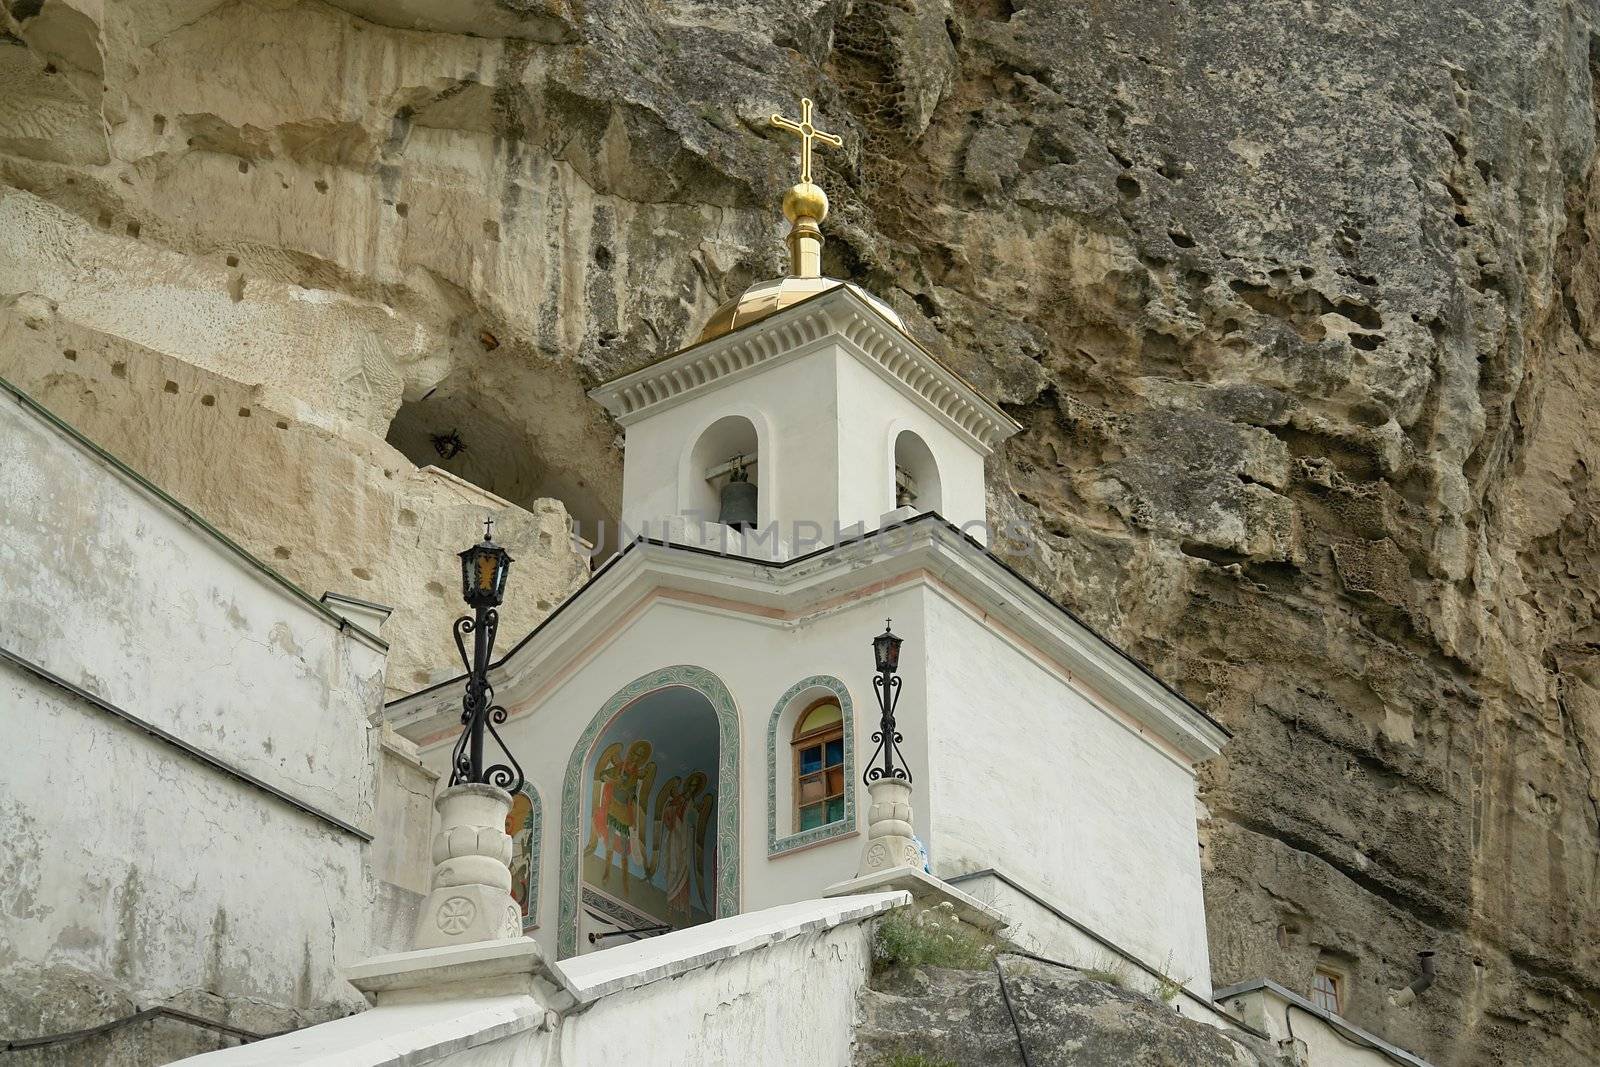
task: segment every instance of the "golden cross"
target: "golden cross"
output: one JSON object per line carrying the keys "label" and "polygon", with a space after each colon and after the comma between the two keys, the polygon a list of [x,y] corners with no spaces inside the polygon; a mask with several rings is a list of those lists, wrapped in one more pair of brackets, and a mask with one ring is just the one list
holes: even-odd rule
{"label": "golden cross", "polygon": [[842,147],[844,143],[841,137],[821,131],[812,123],[813,101],[809,98],[801,98],[801,119],[797,122],[787,119],[778,114],[773,114],[771,118],[772,125],[799,135],[801,139],[801,184],[810,183],[813,141],[819,141],[837,147]]}

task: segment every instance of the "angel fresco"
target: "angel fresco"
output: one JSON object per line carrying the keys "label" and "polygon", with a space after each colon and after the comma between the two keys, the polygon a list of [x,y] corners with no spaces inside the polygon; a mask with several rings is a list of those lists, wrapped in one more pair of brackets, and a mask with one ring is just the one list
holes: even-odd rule
{"label": "angel fresco", "polygon": [[696,770],[680,780],[675,777],[663,786],[655,801],[651,861],[648,869],[652,877],[665,858],[664,885],[667,901],[668,921],[679,926],[688,925],[691,915],[691,902],[694,895],[704,898],[706,891],[703,875],[703,825],[697,841],[693,823],[697,814],[702,825],[705,813],[714,802],[712,793],[701,795],[707,783],[707,775]]}
{"label": "angel fresco", "polygon": [[629,894],[630,864],[645,870],[645,811],[657,772],[657,763],[652,759],[653,747],[649,741],[640,739],[630,743],[624,756],[622,742],[613,743],[604,750],[597,762],[594,774],[592,805],[592,831],[585,855],[593,855],[604,845],[602,884],[609,884],[613,856],[617,859],[621,874],[621,895],[626,900]]}

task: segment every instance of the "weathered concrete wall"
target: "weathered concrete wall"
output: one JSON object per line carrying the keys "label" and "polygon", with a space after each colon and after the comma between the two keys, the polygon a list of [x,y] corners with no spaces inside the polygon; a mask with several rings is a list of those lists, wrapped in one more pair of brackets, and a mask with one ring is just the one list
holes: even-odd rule
{"label": "weathered concrete wall", "polygon": [[[94,1026],[152,1005],[168,1005],[250,1030],[271,1031],[342,1013],[361,1003],[334,971],[334,962],[363,954],[369,893],[361,837],[143,731],[9,660],[0,664],[0,867],[0,1028],[12,1039]],[[0,646],[284,794],[368,833],[375,827],[370,717],[378,712],[383,691],[384,650],[292,591],[5,392],[0,394],[0,501]],[[166,1021],[142,1025],[21,1061],[154,1063],[220,1043],[214,1035]]]}

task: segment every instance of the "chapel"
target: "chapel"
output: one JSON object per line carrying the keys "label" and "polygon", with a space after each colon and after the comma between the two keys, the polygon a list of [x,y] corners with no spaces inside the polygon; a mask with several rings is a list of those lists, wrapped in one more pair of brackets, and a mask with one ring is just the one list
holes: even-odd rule
{"label": "chapel", "polygon": [[[1019,425],[911,336],[892,307],[857,285],[820,274],[828,198],[810,175],[813,142],[839,143],[815,127],[805,100],[800,120],[773,119],[801,137],[801,181],[786,192],[788,274],[754,284],[715,311],[690,346],[591,391],[626,432],[622,526],[632,536],[581,589],[495,663],[489,677],[506,717],[496,734],[525,775],[512,812],[514,891],[522,930],[556,960],[837,891],[862,876],[911,868],[992,905],[1038,899],[1039,936],[1082,940],[1085,929],[1176,975],[1202,1003],[1211,996],[1195,811],[1195,767],[1220,751],[1228,735],[1220,725],[1015,572],[987,548],[985,461]],[[391,702],[386,717],[444,775],[460,730],[460,678]],[[891,627],[897,654],[895,727],[885,734],[874,642]],[[903,790],[910,817],[903,836],[871,832],[878,784]]]}
{"label": "chapel", "polygon": [[[798,119],[771,118],[800,141],[800,180],[782,197],[788,256],[784,276],[755,283],[715,310],[688,346],[595,387],[588,396],[625,434],[620,530],[584,543],[602,562],[526,636],[496,651],[499,611],[548,587],[519,582],[491,521],[460,561],[465,614],[453,630],[466,672],[383,704],[390,669],[384,606],[331,590],[316,599],[2,378],[0,424],[18,461],[0,468],[5,559],[39,561],[0,585],[2,711],[18,722],[6,807],[19,827],[47,826],[14,899],[49,901],[7,931],[6,949],[41,974],[68,968],[83,992],[70,1004],[59,984],[31,994],[60,1011],[7,1051],[127,1041],[154,1019],[167,1028],[158,1047],[209,1067],[590,1064],[640,1056],[665,1064],[776,1063],[876,1067],[967,1041],[961,1062],[1029,1062],[1029,1040],[1085,1049],[1083,1063],[1128,1062],[1129,1048],[1192,1064],[1429,1066],[1341,1017],[1348,972],[1322,970],[1306,996],[1263,978],[1212,989],[1195,775],[1229,740],[1228,730],[1013,569],[989,523],[988,460],[1020,426],[916,338],[884,299],[822,270],[828,198],[812,176],[812,149],[842,141],[818,128],[804,99]],[[886,929],[968,948],[966,992],[876,989]],[[83,1026],[140,968],[180,994]],[[1404,1007],[1434,981],[1429,951],[1417,980],[1390,998]],[[111,864],[101,842],[109,812],[124,850]]]}

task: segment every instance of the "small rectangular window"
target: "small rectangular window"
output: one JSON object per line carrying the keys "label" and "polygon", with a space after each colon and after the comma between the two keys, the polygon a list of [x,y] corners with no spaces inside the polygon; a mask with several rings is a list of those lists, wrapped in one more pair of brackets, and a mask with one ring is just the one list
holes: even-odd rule
{"label": "small rectangular window", "polygon": [[1330,971],[1320,968],[1315,972],[1309,998],[1312,1004],[1334,1014],[1341,1014],[1341,981],[1340,976]]}

